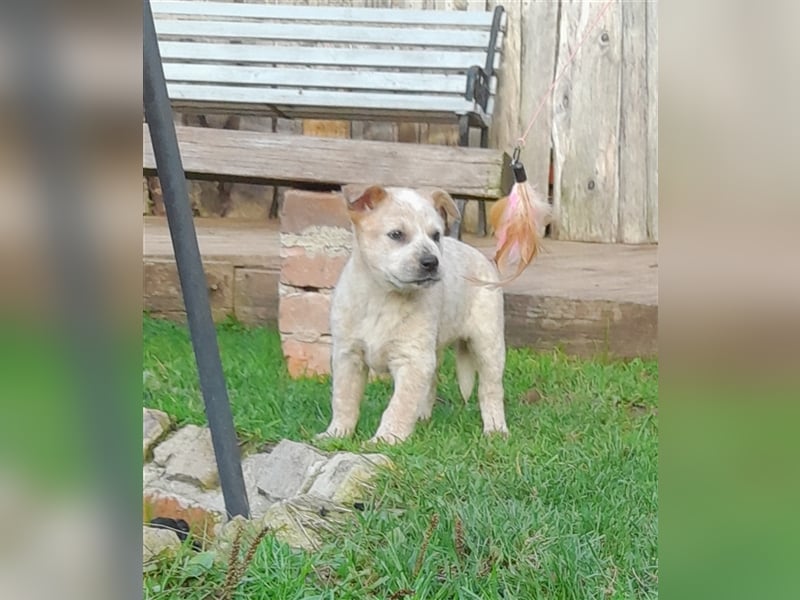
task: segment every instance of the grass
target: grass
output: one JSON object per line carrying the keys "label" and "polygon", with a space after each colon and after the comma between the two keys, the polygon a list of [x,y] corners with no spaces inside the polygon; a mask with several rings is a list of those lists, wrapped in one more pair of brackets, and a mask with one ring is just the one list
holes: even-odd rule
{"label": "grass", "polygon": [[[655,361],[578,360],[559,353],[509,350],[505,381],[509,439],[483,437],[475,398],[465,406],[458,393],[452,357],[448,355],[440,376],[439,397],[430,423],[421,424],[406,444],[382,449],[398,467],[380,478],[374,499],[349,527],[314,554],[294,550],[266,536],[233,597],[289,599],[335,598],[530,599],[655,598],[657,593],[657,425],[658,370]],[[325,378],[291,381],[285,370],[277,332],[227,323],[219,327],[219,341],[236,428],[242,438],[259,442],[289,438],[308,442],[328,425],[330,382]],[[144,324],[144,405],[167,411],[181,423],[205,423],[193,357],[185,327],[145,317]],[[188,551],[145,575],[145,598],[212,598],[225,579],[225,567],[213,567],[196,576]],[[390,382],[372,382],[368,387],[357,434],[352,440],[321,443],[324,450],[356,450],[373,434],[391,391]]]}

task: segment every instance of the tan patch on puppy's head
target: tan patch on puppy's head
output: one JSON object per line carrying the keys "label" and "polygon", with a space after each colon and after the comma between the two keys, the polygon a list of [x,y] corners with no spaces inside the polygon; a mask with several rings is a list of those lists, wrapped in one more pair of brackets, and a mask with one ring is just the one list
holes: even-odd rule
{"label": "tan patch on puppy's head", "polygon": [[440,280],[441,240],[445,233],[445,218],[459,214],[450,196],[441,190],[419,191],[406,188],[385,188],[378,186],[347,186],[341,188],[354,226],[355,240],[354,251],[359,253],[364,264],[376,280],[386,284],[392,289],[408,292],[432,286]]}
{"label": "tan patch on puppy's head", "polygon": [[341,188],[342,193],[346,201],[349,215],[354,224],[362,218],[369,212],[375,209],[387,196],[387,191],[383,188],[377,185],[367,186],[355,184],[348,184]]}

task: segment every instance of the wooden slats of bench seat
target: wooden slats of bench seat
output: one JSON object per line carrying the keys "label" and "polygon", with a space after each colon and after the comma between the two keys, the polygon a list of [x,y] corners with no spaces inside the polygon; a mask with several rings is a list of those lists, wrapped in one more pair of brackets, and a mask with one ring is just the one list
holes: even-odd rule
{"label": "wooden slats of bench seat", "polygon": [[305,8],[305,12],[297,12],[297,6],[219,2],[162,1],[152,0],[153,12],[162,15],[180,15],[190,17],[221,17],[235,19],[264,19],[268,20],[334,22],[346,21],[356,23],[426,25],[489,28],[492,23],[492,12],[445,11],[410,10],[315,6]]}
{"label": "wooden slats of bench seat", "polygon": [[[290,185],[301,188],[303,183],[315,187],[326,184],[333,187],[348,183],[380,183],[387,186],[439,187],[458,197],[493,200],[507,193],[511,183],[510,157],[500,150],[381,142],[335,138],[273,134],[257,132],[183,127],[176,127],[184,169],[188,177],[219,180],[222,173],[228,180],[269,185]],[[155,165],[148,126],[143,124],[144,170],[149,174],[155,174]]]}
{"label": "wooden slats of bench seat", "polygon": [[493,12],[443,11],[250,4],[188,0],[163,2],[154,0],[152,5],[169,95],[174,107],[180,110],[250,113],[293,118],[328,118],[456,123],[462,115],[469,115],[471,125],[484,127],[489,125],[497,83],[493,73],[489,81],[489,97],[485,107],[466,95],[468,70],[475,66],[485,68],[490,45],[494,45],[494,67],[499,66],[503,41],[504,23],[492,43]]}

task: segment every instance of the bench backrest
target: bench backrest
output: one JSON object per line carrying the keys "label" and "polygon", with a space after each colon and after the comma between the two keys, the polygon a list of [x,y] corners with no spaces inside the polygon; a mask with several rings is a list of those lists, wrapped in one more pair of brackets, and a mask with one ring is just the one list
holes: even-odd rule
{"label": "bench backrest", "polygon": [[[294,118],[329,118],[434,122],[456,122],[461,115],[469,115],[471,125],[488,125],[493,108],[505,26],[505,14],[501,6],[494,12],[447,11],[271,5],[187,0],[151,2],[169,94],[175,109],[261,114]],[[488,81],[482,81],[481,70],[488,75]]]}

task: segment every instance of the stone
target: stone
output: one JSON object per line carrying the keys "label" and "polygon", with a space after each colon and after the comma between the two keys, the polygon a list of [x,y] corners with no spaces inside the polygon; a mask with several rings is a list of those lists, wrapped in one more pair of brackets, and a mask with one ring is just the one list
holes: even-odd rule
{"label": "stone", "polygon": [[169,430],[171,425],[169,416],[161,410],[143,408],[143,459],[147,460],[153,448],[166,434]]}
{"label": "stone", "polygon": [[331,358],[332,346],[330,337],[321,337],[318,341],[311,342],[300,340],[293,336],[282,335],[281,339],[283,352],[286,362],[289,375],[294,378],[312,376],[328,375],[331,371]]}
{"label": "stone", "polygon": [[174,554],[181,545],[181,542],[176,533],[171,530],[145,526],[143,528],[142,542],[143,562],[147,563],[157,557],[167,555]]}
{"label": "stone", "polygon": [[308,495],[327,500],[337,504],[352,506],[355,502],[365,500],[369,484],[377,473],[379,468],[391,468],[393,464],[389,458],[381,454],[372,454],[362,455],[346,452],[342,452],[333,455],[322,467],[308,491]]}
{"label": "stone", "polygon": [[288,233],[302,233],[310,226],[338,227],[350,230],[351,226],[344,199],[340,193],[326,193],[297,190],[287,190],[284,196],[281,214],[281,232]]}
{"label": "stone", "polygon": [[257,478],[257,484],[258,492],[268,498],[276,501],[290,498],[305,491],[319,468],[325,461],[325,456],[312,447],[307,445],[289,440],[282,440],[266,457],[263,462]]}
{"label": "stone", "polygon": [[281,294],[279,301],[279,329],[281,333],[313,333],[319,335],[330,335],[330,310],[331,298],[330,294],[318,292],[307,291],[298,293]]}
{"label": "stone", "polygon": [[314,551],[320,549],[322,543],[321,532],[332,529],[319,512],[304,506],[298,506],[291,501],[285,500],[271,506],[261,520],[262,527],[268,527],[272,535],[280,541],[292,547],[309,551]]}
{"label": "stone", "polygon": [[189,483],[204,489],[210,489],[218,485],[218,475],[215,457],[209,429],[192,425],[187,425],[179,430],[156,447],[153,452],[154,462],[165,469],[165,473],[168,478]]}

